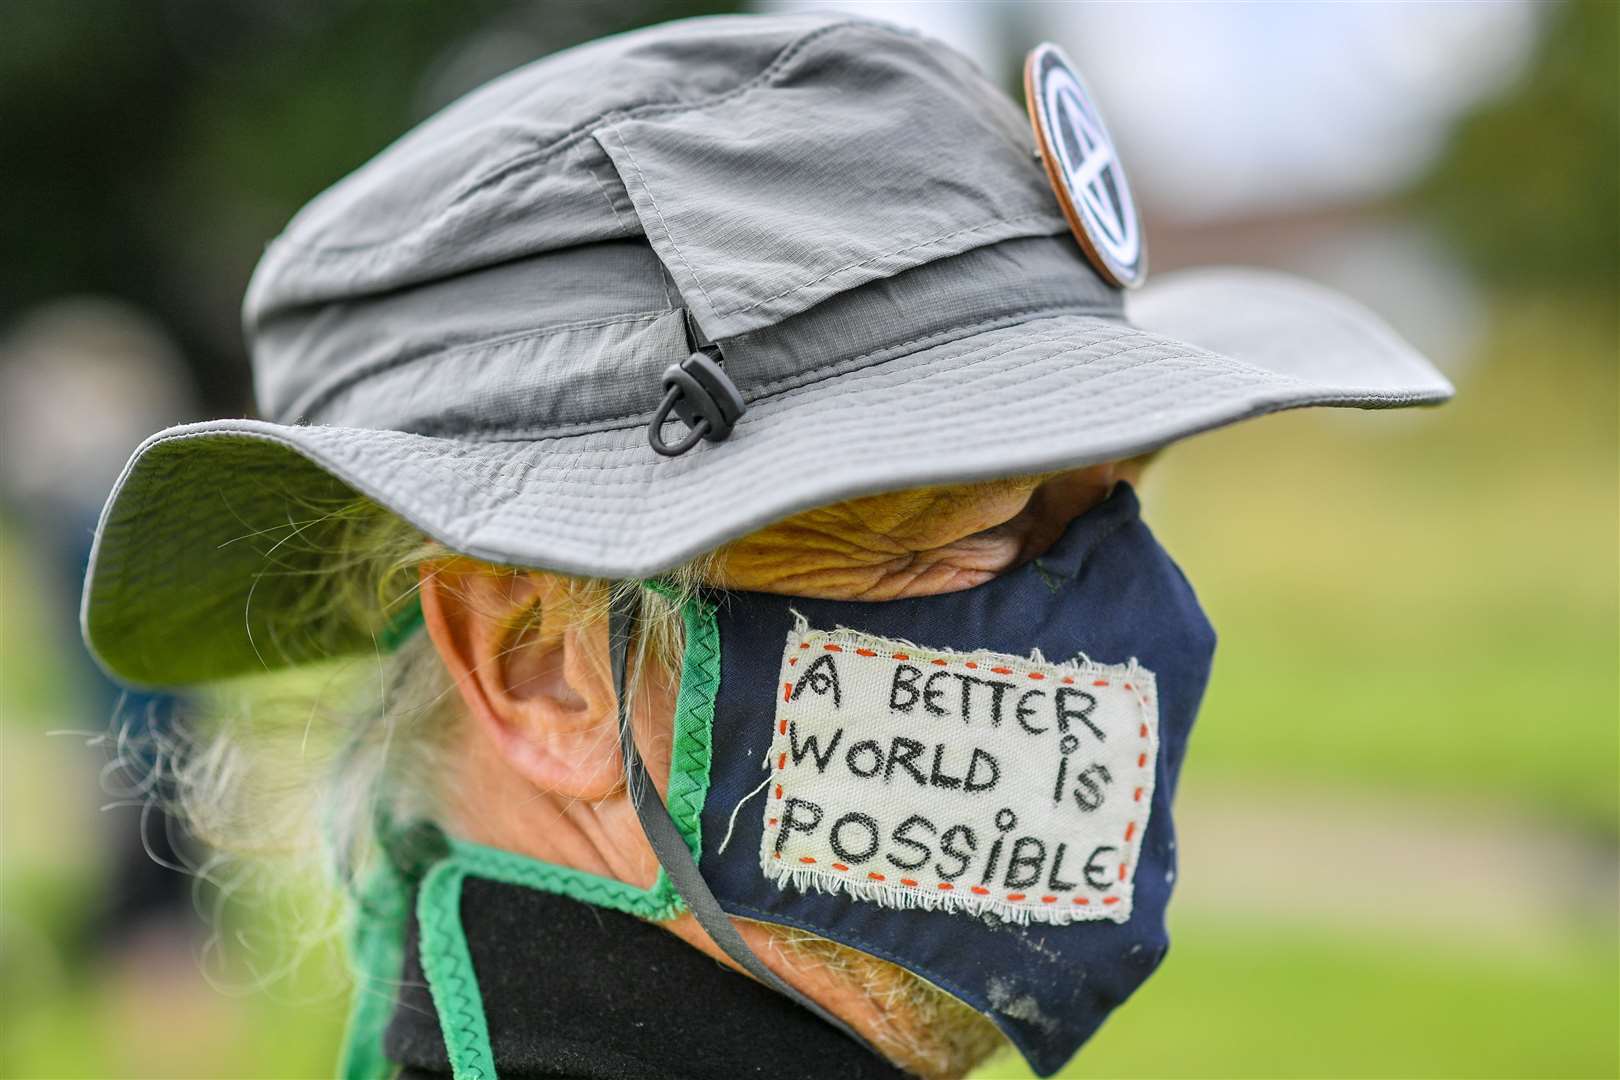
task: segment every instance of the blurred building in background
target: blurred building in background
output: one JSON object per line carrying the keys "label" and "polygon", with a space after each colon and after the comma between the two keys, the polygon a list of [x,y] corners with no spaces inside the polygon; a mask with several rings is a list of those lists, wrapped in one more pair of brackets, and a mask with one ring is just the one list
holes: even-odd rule
{"label": "blurred building in background", "polygon": [[[1183,863],[1172,960],[1071,1067],[1072,1075],[1613,1076],[1620,1072],[1616,843],[1620,828],[1617,370],[1620,362],[1620,6],[1613,3],[1131,4],[770,1],[764,10],[845,9],[913,26],[966,52],[1018,98],[1023,53],[1041,39],[1060,42],[1091,80],[1141,197],[1154,272],[1219,261],[1292,268],[1360,296],[1449,371],[1460,398],[1436,414],[1385,417],[1283,416],[1191,441],[1156,465],[1146,493],[1151,515],[1223,630],[1223,646],[1183,787]],[[424,117],[502,71],[593,37],[735,5],[674,0],[286,0],[81,0],[0,8],[0,469],[0,995],[0,1075],[314,1075],[330,1071],[344,975],[336,964],[214,1007],[181,989],[185,972],[110,972],[74,950],[119,877],[105,818],[81,745],[46,732],[105,729],[111,708],[75,639],[71,598],[99,498],[140,436],[179,420],[252,411],[237,311],[261,247],[301,205]],[[182,1040],[127,1002],[143,985],[215,1039]],[[250,919],[215,929],[227,951],[255,937]]]}

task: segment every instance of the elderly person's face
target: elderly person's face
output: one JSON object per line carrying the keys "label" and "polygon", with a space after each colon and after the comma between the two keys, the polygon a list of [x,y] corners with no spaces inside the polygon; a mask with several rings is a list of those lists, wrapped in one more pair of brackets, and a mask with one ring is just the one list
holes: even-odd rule
{"label": "elderly person's face", "polygon": [[[515,576],[450,562],[424,570],[422,596],[428,629],[458,685],[471,721],[461,727],[446,792],[451,827],[471,840],[646,887],[654,882],[659,867],[625,791],[605,618],[583,617],[580,595],[562,577],[538,572]],[[1124,462],[1056,474],[878,495],[802,513],[722,548],[707,575],[711,584],[727,588],[837,599],[886,600],[950,592],[975,586],[1042,554],[1074,519],[1103,500],[1118,479],[1134,480],[1135,466]],[[943,999],[900,970],[840,947],[784,947],[785,930],[737,920],[747,942],[773,969],[914,1071],[945,1076],[972,1065],[994,1038],[988,1022],[940,1003]],[[669,770],[676,676],[663,669],[646,671],[631,716],[639,746],[662,793]],[[671,932],[730,965],[689,914],[665,924]]]}

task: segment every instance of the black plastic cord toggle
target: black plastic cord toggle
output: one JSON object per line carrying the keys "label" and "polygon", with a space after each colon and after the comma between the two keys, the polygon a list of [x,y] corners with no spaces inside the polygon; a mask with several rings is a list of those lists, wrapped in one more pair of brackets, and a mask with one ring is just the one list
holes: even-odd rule
{"label": "black plastic cord toggle", "polygon": [[[665,394],[648,427],[648,441],[655,452],[668,457],[678,456],[695,446],[700,439],[712,442],[722,441],[730,435],[736,420],[747,410],[741,394],[719,364],[717,357],[700,348],[682,362],[670,365],[665,371],[662,378]],[[664,442],[661,429],[672,411],[690,429],[686,436],[672,445]]]}

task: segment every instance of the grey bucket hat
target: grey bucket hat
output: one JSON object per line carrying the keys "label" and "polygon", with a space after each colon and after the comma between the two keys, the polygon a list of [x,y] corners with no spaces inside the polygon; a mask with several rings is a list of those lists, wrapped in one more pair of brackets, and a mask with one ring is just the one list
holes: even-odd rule
{"label": "grey bucket hat", "polygon": [[[801,509],[880,490],[1044,471],[1133,455],[1245,417],[1306,405],[1385,407],[1442,402],[1451,386],[1367,311],[1316,286],[1273,273],[1217,269],[1161,275],[1128,296],[1095,271],[1065,220],[1022,109],[949,47],[879,22],[798,16],[698,18],[596,42],[525,66],[451,105],[311,203],[269,247],[250,285],[244,309],[262,420],[224,420],[165,429],[140,446],[113,490],[100,525],[82,609],[86,639],[109,671],[136,684],[180,684],[374,646],[363,627],[309,626],[301,646],[262,650],[269,622],[306,587],[293,551],[319,551],[323,520],[303,520],[287,494],[369,496],[454,550],[494,562],[612,578],[649,575]],[[649,448],[648,423],[666,397],[666,370],[698,354],[717,359],[744,410],[728,437],[667,458]]]}

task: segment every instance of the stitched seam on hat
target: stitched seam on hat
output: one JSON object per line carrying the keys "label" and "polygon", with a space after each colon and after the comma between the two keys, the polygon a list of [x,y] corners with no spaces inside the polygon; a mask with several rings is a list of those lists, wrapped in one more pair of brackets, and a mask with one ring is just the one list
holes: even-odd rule
{"label": "stitched seam on hat", "polygon": [[514,174],[569,149],[606,121],[632,120],[647,116],[695,111],[718,105],[749,92],[778,78],[788,64],[816,40],[838,31],[855,30],[894,32],[893,28],[863,20],[850,20],[819,28],[787,43],[765,68],[745,82],[708,99],[690,102],[660,100],[607,110],[579,123],[542,146],[502,162],[467,183],[434,216],[403,233],[388,239],[348,245],[323,245],[306,243],[285,235],[278,236],[274,242],[298,249],[310,258],[337,257],[406,243],[439,222],[464,201]]}
{"label": "stitched seam on hat", "polygon": [[[559,532],[557,538],[557,547],[561,549],[555,557],[567,560],[580,558],[580,534],[576,529],[569,532]],[[471,516],[471,520],[464,519],[463,524],[471,527],[473,520],[481,524],[499,520],[518,508],[508,500],[499,506],[486,507],[484,511]],[[1290,402],[1280,405],[1264,403],[1251,403],[1255,406],[1244,413],[1229,419],[1240,419],[1245,416],[1308,404],[1320,403],[1321,400],[1333,399],[1335,395],[1320,395],[1305,402]],[[557,524],[565,529],[569,526],[577,524],[576,518],[593,518],[605,516],[616,516],[622,519],[622,507],[615,509],[611,508],[601,511],[578,511],[557,517]],[[1221,370],[1200,372],[1188,385],[1243,373],[1234,371]],[[645,462],[632,462],[627,464],[597,467],[581,467],[586,469],[621,470],[631,468],[640,469],[644,474],[652,471]],[[621,553],[624,559],[635,559],[647,545],[643,544]],[[1225,419],[1201,425],[1183,434],[1188,434],[1231,421]],[[546,498],[554,500],[558,494],[569,496],[585,496],[588,492],[548,493]],[[544,557],[534,557],[530,561],[536,565],[543,564]],[[390,496],[386,502],[398,505],[402,502]],[[532,528],[532,511],[534,507],[530,505],[531,514],[525,519]],[[445,472],[454,477],[458,475],[454,469],[446,468]],[[363,456],[366,451],[362,448],[356,448],[356,456]],[[604,492],[597,498],[611,498],[616,496]],[[627,447],[621,452],[628,453],[635,451],[635,447]],[[442,527],[435,524],[434,531],[443,533]],[[465,536],[471,529],[456,530]],[[406,506],[416,501],[407,499],[403,501]],[[441,515],[435,514],[432,519],[437,522]],[[446,536],[446,540],[454,546],[455,542]],[[531,463],[531,467],[540,467],[540,463]],[[271,436],[268,441],[282,441]],[[1257,375],[1264,373],[1256,371],[1249,373]],[[653,497],[653,492],[649,491],[646,496]],[[1147,364],[1153,361],[1142,361]],[[781,442],[779,438],[773,441]],[[725,479],[717,476],[716,479]]]}
{"label": "stitched seam on hat", "polygon": [[627,235],[634,236],[640,222],[632,224],[625,221],[602,180],[597,174],[596,169],[586,165],[586,171],[596,185],[597,189],[602,196],[619,227],[625,231]]}
{"label": "stitched seam on hat", "polygon": [[[1050,344],[1065,337],[1065,331],[1054,331],[1037,338],[1025,339],[986,354],[985,350],[996,348],[992,345],[947,358],[951,366],[967,369],[995,360],[1029,346]],[[882,364],[876,364],[853,371],[828,373],[812,382],[800,384],[771,395],[775,401],[799,396],[822,382],[837,378],[843,380],[840,388],[829,392],[823,400],[830,400],[850,392],[854,384],[882,373]],[[1093,361],[1106,360],[1152,348],[1174,349],[1180,357],[1195,357],[1200,360],[1224,360],[1228,358],[1161,340],[1151,340],[1092,357]],[[1043,354],[1015,364],[1007,370],[1119,341],[1122,337],[1135,339],[1131,329],[1123,327],[1118,331],[1088,343]],[[959,380],[950,392],[958,393],[978,380],[968,371],[964,371],[965,378]],[[1223,371],[1245,370],[1228,366]],[[1262,374],[1258,369],[1246,369]],[[998,371],[982,378],[1002,373]]]}
{"label": "stitched seam on hat", "polygon": [[[644,460],[626,462],[594,464],[577,464],[567,467],[567,472],[600,474],[633,470],[648,471],[654,465]],[[835,392],[823,395],[816,404],[826,406],[840,398],[859,392],[862,388],[853,384],[867,377],[867,372],[858,372]],[[980,378],[1006,373],[1021,367],[1059,358],[1075,350],[1060,350],[1038,356]],[[1116,378],[1141,367],[1163,362],[1168,357],[1147,357],[1114,369],[1107,373]],[[1155,347],[1157,342],[1126,347],[1095,358],[1099,360],[1117,359]],[[968,366],[991,362],[1014,350],[1007,349],[969,361]],[[554,493],[547,497],[574,498],[590,501],[596,498],[590,492]],[[1191,382],[1235,373],[1228,369],[1199,373]],[[1149,383],[1144,381],[1132,384],[1129,388],[1133,401]],[[960,393],[962,387],[978,380],[970,379],[956,381],[949,389],[952,394]],[[662,496],[657,491],[646,494],[647,501],[657,503]],[[677,500],[687,497],[685,492],[671,492],[669,498]],[[837,414],[837,408],[828,407],[820,412]],[[624,452],[640,452],[641,447],[626,447]],[[760,431],[768,441],[775,432]],[[789,392],[795,396],[805,391],[803,387]],[[637,482],[608,480],[614,484]],[[824,435],[832,429],[823,429]],[[945,388],[937,388],[943,394]]]}
{"label": "stitched seam on hat", "polygon": [[659,206],[651,185],[647,183],[645,175],[633,152],[621,134],[615,130],[611,132],[630,164],[635,170],[641,186],[653,208],[665,237],[688,273],[697,285],[710,309],[718,315],[727,314],[718,310],[703,281],[692,266],[671,232],[664,214]]}
{"label": "stitched seam on hat", "polygon": [[[847,369],[882,354],[929,343],[940,344],[966,336],[963,332],[1003,329],[1010,325],[1010,321],[1028,315],[1038,315],[1029,323],[1071,315],[1104,317],[1115,313],[1110,310],[1091,310],[1077,306],[1062,305],[1020,309],[992,319],[946,328],[924,336],[826,364],[749,389],[743,394],[749,404],[772,398],[781,391],[810,385],[850,373]],[[643,425],[651,415],[651,410],[642,409],[625,413],[546,428],[503,426],[465,429],[431,436],[450,437],[482,442],[517,441],[535,441]],[[1021,344],[1039,344],[1061,337],[1060,331],[1024,340]],[[891,356],[877,362],[875,366],[905,357]],[[1135,329],[1120,323],[1119,330],[1128,334]],[[437,358],[443,354],[434,353],[421,359]],[[975,354],[971,351],[959,355],[969,358]]]}
{"label": "stitched seam on hat", "polygon": [[468,343],[445,349],[388,358],[349,373],[325,387],[311,399],[288,409],[291,414],[300,417],[307,417],[329,404],[336,398],[354,389],[358,383],[427,360],[439,360],[479,350],[499,348],[527,341],[583,330],[652,322],[671,314],[669,309],[557,325]]}
{"label": "stitched seam on hat", "polygon": [[[993,344],[937,362],[948,363],[962,373],[950,392],[956,395],[979,380],[971,376],[971,369],[1024,349],[1062,341],[1066,335],[1061,331],[1055,331],[1038,338],[1025,339],[997,350]],[[822,383],[839,379],[841,386],[823,393],[822,401],[832,400],[858,390],[857,384],[882,373],[880,364],[847,371],[831,372],[812,381],[790,387],[770,396],[773,401],[789,400],[811,392]],[[1051,358],[1091,349],[1117,341],[1119,334],[1068,348],[1045,352],[1013,365],[1008,371],[1027,364],[1035,364]],[[1150,348],[1168,347],[1162,342],[1144,342],[1089,358],[1100,361]],[[516,437],[521,441],[539,442],[567,436],[546,435],[539,437]],[[513,440],[484,438],[475,441],[501,442]],[[619,427],[640,427],[639,420]],[[581,466],[585,468],[616,468],[621,466]],[[931,375],[934,371],[922,371],[919,376]],[[636,467],[637,462],[621,467]],[[1000,371],[981,377],[992,377]]]}
{"label": "stitched seam on hat", "polygon": [[537,162],[560,150],[563,143],[583,138],[604,121],[634,119],[650,115],[690,112],[713,107],[745,94],[774,80],[792,60],[818,39],[843,30],[885,30],[883,26],[864,20],[850,20],[818,28],[786,44],[764,69],[743,83],[712,97],[694,102],[672,101],[657,101],[609,110],[577,125],[546,146],[503,163],[470,182],[468,187],[454,197],[451,205],[502,179],[511,172]]}
{"label": "stitched seam on hat", "polygon": [[[585,519],[622,515],[622,508],[591,509],[588,505],[618,498],[617,493],[603,491],[597,486],[603,482],[617,488],[639,482],[634,478],[627,480],[602,480],[602,474],[635,470],[646,474],[653,466],[645,460],[627,462],[571,465],[565,471],[576,474],[587,473],[595,476],[590,486],[571,491],[549,491],[545,497],[554,506],[565,503],[582,509],[569,509],[565,519],[573,525]],[[480,525],[500,518],[512,507],[504,501],[462,518],[462,525]],[[660,504],[665,501],[680,501],[690,497],[686,491],[672,491],[665,497],[655,489],[641,496],[646,504]],[[366,455],[366,448],[343,446],[333,455],[333,448],[322,447],[317,453],[352,460]],[[1227,370],[1200,372],[1183,386],[1240,373]],[[1163,361],[1165,357],[1150,357],[1111,371],[1110,375],[1121,375],[1131,370]],[[388,500],[405,509],[426,505],[409,496],[396,497],[391,494]],[[443,465],[443,471],[458,484],[464,479],[449,463],[435,463]],[[858,391],[857,387],[849,387],[823,399],[823,403]],[[1150,347],[1145,345],[1117,351],[1111,356],[1123,356]],[[1145,383],[1137,383],[1130,386],[1132,400],[1139,397]],[[1063,356],[1063,351],[1032,359],[1029,363]],[[541,463],[531,462],[524,465],[525,471],[541,467]],[[824,429],[825,433],[836,436],[836,429]],[[624,452],[637,451],[637,447],[627,447]],[[270,441],[283,442],[270,435]],[[984,357],[985,362],[995,357]],[[296,449],[292,444],[282,443]]]}
{"label": "stitched seam on hat", "polygon": [[[803,290],[844,272],[866,266],[878,261],[955,238],[995,227],[1033,219],[1050,217],[1049,212],[1039,211],[1002,218],[996,218],[971,227],[964,228],[911,244],[836,268],[808,281],[745,306],[722,310],[716,309],[715,314],[721,316],[744,313]],[[671,245],[675,247],[675,240],[670,236]],[[647,195],[652,198],[650,188]],[[665,224],[666,236],[669,230]],[[703,283],[699,280],[700,289]]]}
{"label": "stitched seam on hat", "polygon": [[[572,465],[565,470],[570,473],[589,473],[598,475],[637,469],[648,471],[656,466],[643,460],[628,462]],[[596,501],[614,496],[582,491],[578,492],[555,492],[548,494],[548,498]],[[1113,370],[1110,375],[1123,375],[1135,369],[1162,362],[1166,357],[1149,357]],[[1201,372],[1180,385],[1191,385],[1234,373],[1227,371]],[[838,393],[826,395],[820,402],[824,404],[859,391],[859,387],[841,387]],[[1130,386],[1130,398],[1133,402],[1140,396],[1139,391],[1149,384],[1146,380]],[[1032,359],[1029,364],[1065,356],[1066,352],[1056,352]],[[649,491],[645,497],[649,503],[658,503],[666,496],[656,491]],[[1124,356],[1140,351],[1145,345],[1113,352],[1110,357]],[[635,479],[627,480],[607,479],[606,483],[618,486],[637,483]],[[684,492],[672,492],[666,497],[678,501],[689,496]],[[819,429],[818,434],[836,435],[839,430],[835,427]],[[625,448],[625,452],[641,452],[643,448],[634,446]],[[836,414],[839,410],[828,408],[820,412]],[[769,440],[776,433],[761,431]]]}
{"label": "stitched seam on hat", "polygon": [[[1098,308],[1088,304],[1062,303],[1039,305],[1013,310],[991,318],[949,327],[898,343],[885,345],[850,358],[834,361],[749,388],[745,397],[750,402],[767,399],[778,392],[837,376],[845,367],[905,349],[905,354],[885,357],[879,364],[903,358],[923,348],[958,340],[979,332],[987,332],[1012,327],[1014,320],[1023,320],[1022,325],[1071,316],[1092,317],[1110,319],[1111,325],[1094,329],[1135,333],[1142,332],[1128,324],[1112,320],[1120,314],[1112,308]],[[1050,335],[1043,335],[1030,341],[1050,340]],[[977,349],[960,355],[972,356]]]}
{"label": "stitched seam on hat", "polygon": [[[602,474],[635,469],[647,472],[649,468],[643,461],[615,465],[575,466],[572,471],[591,474],[588,482],[582,478],[574,483],[573,490],[550,489],[545,492],[545,505],[559,524],[573,530],[561,542],[577,550],[582,535],[580,527],[595,528],[591,523],[606,518],[623,524],[625,488],[641,484],[640,478],[607,478]],[[507,503],[490,506],[466,522],[469,532],[492,526],[499,527],[504,520],[517,519],[532,528],[534,504],[519,508]],[[666,493],[655,487],[631,493],[643,506],[655,511],[666,505],[684,505],[691,497],[691,492],[683,489]],[[619,553],[623,559],[636,559],[652,545],[644,542],[626,548]],[[1201,383],[1228,373],[1207,372],[1183,385]],[[819,430],[821,434],[836,440],[842,433],[842,428],[830,426]],[[717,474],[711,479],[722,487],[735,476]],[[1141,366],[1154,361],[1147,360],[1131,366]],[[747,465],[740,469],[746,475]],[[542,467],[538,462],[531,467]]]}
{"label": "stitched seam on hat", "polygon": [[[1037,317],[1025,321],[1034,322],[1071,315],[1104,317],[1115,312],[1068,305],[1046,305],[1016,310],[994,318],[950,327],[910,340],[885,346],[746,389],[743,396],[748,404],[770,399],[780,391],[810,385],[849,373],[847,369],[883,354],[957,340],[973,332],[1006,328],[1012,320],[1031,315]],[[581,422],[551,430],[508,426],[476,429],[456,433],[456,437],[492,441],[520,440],[530,441],[639,425],[646,422],[652,412],[644,409]],[[1033,344],[1054,339],[1055,334],[1025,340],[1022,344]],[[871,367],[904,357],[897,355],[885,358]],[[1121,324],[1121,332],[1133,332],[1134,328]]]}

